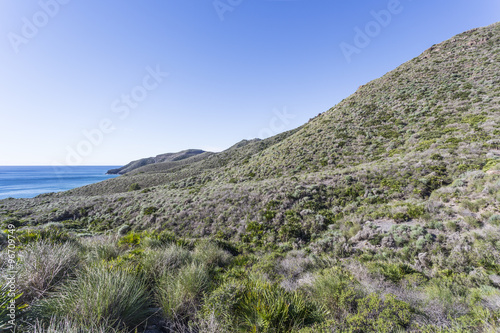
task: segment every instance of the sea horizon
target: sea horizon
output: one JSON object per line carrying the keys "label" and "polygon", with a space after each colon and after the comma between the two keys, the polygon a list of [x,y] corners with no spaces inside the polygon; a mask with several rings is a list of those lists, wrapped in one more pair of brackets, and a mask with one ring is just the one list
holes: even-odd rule
{"label": "sea horizon", "polygon": [[10,198],[32,198],[41,194],[66,191],[75,188],[99,182],[108,179],[118,176],[105,174],[108,170],[117,167],[117,165],[99,165],[69,166],[63,165],[59,166],[43,165],[2,165],[0,168],[0,200]]}

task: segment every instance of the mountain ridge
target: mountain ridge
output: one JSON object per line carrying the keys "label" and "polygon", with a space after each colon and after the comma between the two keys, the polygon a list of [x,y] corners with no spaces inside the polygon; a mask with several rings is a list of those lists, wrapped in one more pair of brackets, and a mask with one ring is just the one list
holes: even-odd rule
{"label": "mountain ridge", "polygon": [[157,155],[154,157],[143,158],[138,160],[132,161],[122,167],[108,170],[106,174],[124,174],[131,171],[144,166],[152,164],[177,161],[208,152],[199,149],[190,149],[184,150],[176,153],[166,153]]}

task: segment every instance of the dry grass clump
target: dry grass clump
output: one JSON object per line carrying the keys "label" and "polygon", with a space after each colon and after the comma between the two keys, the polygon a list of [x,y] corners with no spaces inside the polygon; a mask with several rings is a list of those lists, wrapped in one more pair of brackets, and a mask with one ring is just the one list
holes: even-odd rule
{"label": "dry grass clump", "polygon": [[117,241],[116,237],[102,236],[98,236],[82,240],[82,244],[86,250],[85,252],[85,256],[88,261],[94,261],[98,262],[103,260],[107,261],[112,260],[116,258],[121,254],[122,254],[122,250],[117,246],[116,241]]}
{"label": "dry grass clump", "polygon": [[19,254],[21,261],[19,269],[18,282],[20,290],[23,294],[23,301],[28,302],[43,297],[66,278],[72,275],[78,267],[80,260],[80,251],[78,247],[72,243],[54,244],[44,241],[28,244]]}
{"label": "dry grass clump", "polygon": [[163,248],[147,251],[144,256],[142,263],[144,275],[148,278],[153,280],[157,280],[166,274],[174,272],[184,265],[188,264],[193,260],[190,251],[173,243],[172,245]]}
{"label": "dry grass clump", "polygon": [[104,323],[98,324],[92,323],[88,324],[84,324],[76,322],[68,318],[57,319],[56,317],[52,317],[48,323],[44,323],[38,320],[26,330],[29,333],[126,333],[129,331],[125,330],[113,329],[109,323]]}
{"label": "dry grass clump", "polygon": [[46,317],[65,318],[80,325],[105,325],[115,328],[133,328],[142,323],[150,314],[150,296],[147,285],[144,279],[135,273],[119,268],[115,268],[102,263],[87,266],[80,271],[76,278],[65,283],[58,288],[57,293],[42,302],[38,305],[40,313]]}
{"label": "dry grass clump", "polygon": [[208,291],[211,281],[207,266],[193,262],[181,268],[176,272],[166,274],[159,280],[159,286],[157,291],[159,304],[161,305],[164,315],[172,321],[183,322],[185,323],[193,319],[200,305],[203,294]]}
{"label": "dry grass clump", "polygon": [[232,256],[230,254],[211,242],[205,241],[197,245],[193,253],[193,259],[210,267],[223,267],[229,264],[231,260]]}

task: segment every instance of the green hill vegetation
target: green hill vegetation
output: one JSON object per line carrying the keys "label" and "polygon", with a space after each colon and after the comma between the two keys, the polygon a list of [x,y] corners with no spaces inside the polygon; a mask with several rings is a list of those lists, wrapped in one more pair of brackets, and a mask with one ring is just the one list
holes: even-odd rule
{"label": "green hill vegetation", "polygon": [[153,164],[163,164],[163,168],[165,168],[165,165],[173,162],[180,161],[194,157],[198,156],[199,160],[208,156],[205,156],[211,154],[202,150],[193,149],[189,149],[176,153],[171,153],[161,154],[154,157],[144,158],[139,160],[133,161],[122,167],[108,170],[107,174],[124,174],[132,171],[139,168],[147,166],[151,166]]}
{"label": "green hill vegetation", "polygon": [[[433,47],[382,77],[359,88],[357,92],[300,127],[264,140],[245,140],[220,153],[197,151],[154,163],[132,163],[122,176],[62,193],[45,194],[32,199],[8,199],[0,201],[0,211],[3,272],[7,272],[9,255],[8,234],[15,234],[15,251],[19,270],[16,288],[20,332],[323,332],[499,332],[500,321],[500,23],[469,31]],[[0,322],[6,325],[8,296],[7,280],[1,280]]]}

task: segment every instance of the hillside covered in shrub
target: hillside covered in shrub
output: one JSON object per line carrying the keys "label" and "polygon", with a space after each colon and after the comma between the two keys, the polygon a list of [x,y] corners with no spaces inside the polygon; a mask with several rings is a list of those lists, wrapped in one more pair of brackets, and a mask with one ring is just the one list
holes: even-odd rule
{"label": "hillside covered in shrub", "polygon": [[[196,152],[167,160],[133,165],[122,176],[65,192],[45,194],[32,199],[6,199],[0,201],[2,271],[8,271],[8,234],[16,233],[17,286],[20,332],[189,332],[498,332],[500,326],[500,23],[467,31],[433,47],[382,77],[360,87],[356,93],[298,128],[264,140],[245,140],[220,153]],[[6,324],[7,280],[1,283],[0,325]]]}

